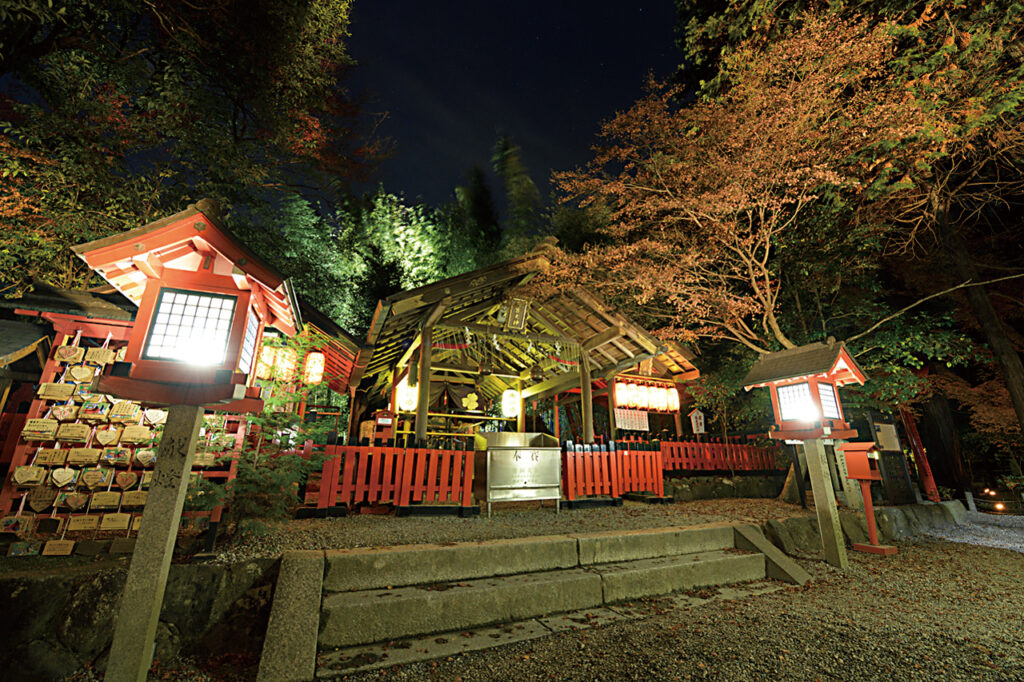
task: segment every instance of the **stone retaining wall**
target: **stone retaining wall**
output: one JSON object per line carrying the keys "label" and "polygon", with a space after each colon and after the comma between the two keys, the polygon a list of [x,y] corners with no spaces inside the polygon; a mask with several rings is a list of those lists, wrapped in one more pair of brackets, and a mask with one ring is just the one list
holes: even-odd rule
{"label": "stone retaining wall", "polygon": [[665,496],[670,497],[677,502],[681,502],[704,499],[735,498],[775,498],[780,494],[785,481],[786,471],[770,475],[738,475],[733,477],[717,476],[699,476],[672,478],[665,478]]}
{"label": "stone retaining wall", "polygon": [[[875,515],[880,543],[887,543],[922,533],[931,528],[951,526],[966,521],[966,511],[959,501],[932,503],[876,508]],[[815,554],[823,552],[816,516],[806,516],[781,520],[769,520],[763,527],[766,536],[788,555]],[[841,510],[839,514],[841,526],[847,543],[868,543],[866,523],[862,512]]]}
{"label": "stone retaining wall", "polygon": [[[87,666],[102,670],[113,633],[113,625],[127,572],[126,567],[95,571],[87,565],[59,574],[48,574],[42,564],[38,575],[5,576],[0,582],[0,642],[0,667],[3,679],[24,682],[59,679]],[[204,656],[247,652],[257,656],[262,644],[278,562],[270,558],[229,566],[210,564],[176,564],[171,566],[157,635],[155,660],[168,660],[182,652]]]}

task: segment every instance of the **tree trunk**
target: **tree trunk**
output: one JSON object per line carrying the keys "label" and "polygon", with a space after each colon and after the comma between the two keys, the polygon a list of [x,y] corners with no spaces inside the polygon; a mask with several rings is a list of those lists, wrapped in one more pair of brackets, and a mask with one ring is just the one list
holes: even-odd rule
{"label": "tree trunk", "polygon": [[[1024,433],[1024,367],[1019,355],[1013,346],[993,306],[987,291],[983,286],[967,286],[965,290],[969,306],[995,356],[996,361],[1009,392],[1014,409],[1022,431]],[[946,211],[939,211],[937,227],[949,260],[957,276],[963,280],[977,281],[977,273],[971,261],[964,240],[949,223]]]}

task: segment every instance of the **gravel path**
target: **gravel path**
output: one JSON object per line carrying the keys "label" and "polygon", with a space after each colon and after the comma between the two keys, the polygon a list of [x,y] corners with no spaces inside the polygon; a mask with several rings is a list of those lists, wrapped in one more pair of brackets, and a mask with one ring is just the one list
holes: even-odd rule
{"label": "gravel path", "polygon": [[979,512],[967,512],[968,522],[955,527],[932,529],[926,534],[953,542],[1001,548],[1024,553],[1024,516],[987,514]]}
{"label": "gravel path", "polygon": [[557,515],[553,506],[526,508],[522,505],[495,511],[491,520],[484,514],[474,517],[397,517],[393,515],[355,515],[336,519],[296,520],[274,525],[264,534],[235,539],[218,552],[218,562],[231,563],[259,557],[276,557],[286,550],[302,549],[306,550],[388,546],[434,542],[457,542],[599,531],[638,529],[697,524],[719,521],[734,521],[761,524],[772,518],[779,519],[812,514],[814,512],[771,499],[720,499],[661,505],[625,501],[623,506],[560,511]]}
{"label": "gravel path", "polygon": [[549,680],[677,680],[700,679],[748,680],[1024,680],[1022,633],[1024,555],[991,548],[925,540],[900,544],[899,555],[883,558],[851,552],[851,569],[843,575],[820,562],[803,562],[816,580],[803,588],[791,587],[775,593],[731,602],[713,602],[689,608],[671,608],[664,599],[643,602],[651,615],[644,620],[615,623],[585,631],[564,633],[505,647],[348,677],[352,680],[438,680],[470,682]]}

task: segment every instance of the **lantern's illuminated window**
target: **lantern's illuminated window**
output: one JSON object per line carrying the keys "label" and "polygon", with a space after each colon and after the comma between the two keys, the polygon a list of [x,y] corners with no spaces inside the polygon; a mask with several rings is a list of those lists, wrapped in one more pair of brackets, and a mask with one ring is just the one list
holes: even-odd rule
{"label": "lantern's illuminated window", "polygon": [[818,412],[811,395],[809,384],[804,383],[782,386],[777,388],[780,412],[782,420],[793,420],[810,422],[818,420]]}
{"label": "lantern's illuminated window", "polygon": [[242,372],[248,374],[252,366],[252,361],[259,330],[259,318],[255,312],[251,312],[246,327],[245,334],[239,358],[238,369]]}
{"label": "lantern's illuminated window", "polygon": [[831,384],[824,383],[818,383],[818,389],[823,417],[830,419],[840,420],[841,418],[834,388]]}
{"label": "lantern's illuminated window", "polygon": [[218,365],[224,362],[236,301],[236,297],[169,289],[161,289],[143,357],[147,359],[182,361],[200,365]]}

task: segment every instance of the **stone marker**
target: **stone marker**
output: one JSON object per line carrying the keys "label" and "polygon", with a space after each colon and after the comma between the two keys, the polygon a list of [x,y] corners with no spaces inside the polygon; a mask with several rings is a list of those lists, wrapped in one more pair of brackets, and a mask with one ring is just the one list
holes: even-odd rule
{"label": "stone marker", "polygon": [[848,561],[845,544],[840,525],[834,492],[826,468],[826,454],[822,439],[804,440],[804,448],[814,496],[819,530],[826,560],[830,564],[844,570],[848,568]]}
{"label": "stone marker", "polygon": [[203,406],[173,405],[169,409],[164,432],[159,445],[156,466],[150,486],[139,532],[120,604],[105,678],[106,682],[143,682],[152,663],[156,631],[167,579],[203,413]]}

